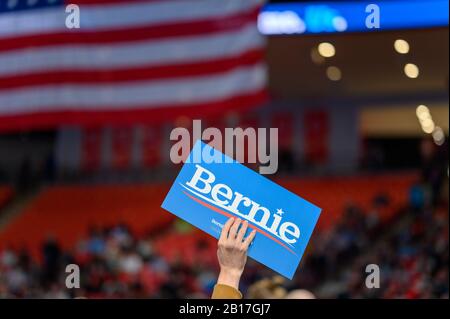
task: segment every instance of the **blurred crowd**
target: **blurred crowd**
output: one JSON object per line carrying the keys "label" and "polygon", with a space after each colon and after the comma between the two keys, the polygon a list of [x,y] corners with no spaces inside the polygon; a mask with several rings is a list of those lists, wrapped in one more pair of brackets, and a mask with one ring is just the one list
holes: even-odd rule
{"label": "blurred crowd", "polygon": [[[289,291],[306,289],[318,297],[341,298],[448,298],[448,209],[443,206],[434,207],[417,200],[417,188],[411,191],[411,203],[392,220],[382,223],[378,217],[380,210],[389,208],[389,199],[381,195],[374,198],[371,211],[366,212],[354,206],[349,206],[340,222],[328,230],[315,233],[295,278],[291,281],[284,280],[256,262],[249,260],[240,286],[246,298],[290,298]],[[55,239],[50,238],[42,245],[40,262],[31,257],[27,250],[6,250],[0,253],[0,297],[41,298],[208,298],[215,283],[218,270],[215,240],[206,240],[194,230],[186,231],[174,226],[160,234],[138,235],[132,233],[125,224],[112,227],[91,229],[85,238],[81,238],[72,250],[64,250]],[[194,256],[190,261],[182,258],[169,258],[165,251],[164,238],[182,231],[184,238],[194,240],[193,250],[188,253]],[[67,289],[65,267],[69,264],[77,264],[80,268],[81,287],[77,289]],[[378,264],[381,274],[379,289],[368,289],[365,284],[367,264]]]}
{"label": "blurred crowd", "polygon": [[[41,263],[37,263],[26,250],[14,251],[10,249],[0,253],[0,297],[40,298],[75,298],[79,297],[96,298],[198,298],[207,297],[214,284],[217,269],[212,265],[189,265],[178,260],[167,260],[155,251],[153,238],[149,236],[138,237],[132,234],[125,224],[101,229],[93,228],[85,238],[81,239],[73,250],[69,251],[62,250],[58,242],[51,237],[43,244],[41,253],[42,257]],[[81,287],[77,289],[67,289],[65,283],[68,273],[65,272],[65,267],[70,264],[75,264],[79,266]],[[202,254],[201,238],[197,244],[198,254]]]}
{"label": "blurred crowd", "polygon": [[[411,187],[409,201],[387,221],[381,218],[387,210],[394,210],[387,195],[379,194],[374,198],[370,209],[366,211],[352,204],[348,205],[339,221],[327,229],[314,232],[295,277],[291,281],[285,280],[266,267],[250,259],[247,263],[240,287],[246,298],[389,298],[449,298],[449,255],[448,164],[447,156],[435,153],[429,143],[422,143],[422,177],[419,183]],[[43,243],[38,256],[25,249],[7,249],[0,252],[0,298],[207,298],[211,295],[219,270],[216,255],[217,241],[179,220],[160,233],[134,234],[125,224],[99,228],[94,227],[70,249],[66,249],[54,238],[50,237]],[[70,289],[66,288],[66,267],[70,264],[77,264],[80,270],[80,288]],[[368,265],[376,265],[380,271],[379,288],[369,289],[366,284]]]}
{"label": "blurred crowd", "polygon": [[[449,298],[448,284],[449,280],[448,265],[449,259],[448,210],[440,209],[432,211],[424,211],[411,217],[401,223],[401,227],[386,234],[382,240],[376,245],[375,249],[369,249],[367,253],[357,257],[350,267],[341,274],[340,281],[346,283],[344,289],[337,295],[342,297],[363,298]],[[365,283],[366,279],[365,267],[369,264],[376,264],[380,270],[380,289],[366,289]]]}

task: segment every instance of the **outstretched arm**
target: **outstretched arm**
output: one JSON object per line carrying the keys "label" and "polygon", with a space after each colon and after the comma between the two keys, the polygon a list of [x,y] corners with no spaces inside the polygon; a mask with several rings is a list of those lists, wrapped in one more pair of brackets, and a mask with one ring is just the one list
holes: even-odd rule
{"label": "outstretched arm", "polygon": [[224,226],[221,233],[218,244],[218,250],[217,254],[220,267],[220,273],[212,297],[214,299],[222,299],[243,298],[239,290],[239,282],[245,266],[247,258],[247,251],[249,246],[255,237],[256,232],[254,229],[245,239],[244,237],[248,227],[248,222],[246,221],[242,222],[240,218],[230,218]]}

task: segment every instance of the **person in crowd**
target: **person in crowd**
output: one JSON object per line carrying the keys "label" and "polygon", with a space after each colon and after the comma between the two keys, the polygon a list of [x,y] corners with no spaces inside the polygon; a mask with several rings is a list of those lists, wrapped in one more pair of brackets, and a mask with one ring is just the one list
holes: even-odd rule
{"label": "person in crowd", "polygon": [[[384,220],[378,217],[383,209],[398,209],[380,198],[373,201],[373,207],[364,208],[354,204],[347,208],[341,219],[325,230],[315,232],[297,273],[292,280],[282,280],[271,270],[252,260],[247,260],[247,250],[253,239],[242,234],[251,226],[239,220],[228,221],[219,241],[195,228],[185,227],[182,231],[173,225],[159,232],[137,232],[125,224],[94,227],[69,247],[64,247],[57,237],[49,237],[37,252],[26,247],[7,245],[0,253],[0,298],[176,298],[308,298],[315,295],[320,298],[448,298],[448,199],[434,210],[427,206],[413,207],[400,212],[400,219]],[[367,289],[365,285],[365,265],[374,263],[380,266],[382,274],[379,289]],[[68,289],[65,285],[65,264],[79,264],[81,277],[79,289]],[[422,213],[413,214],[413,209],[419,209]]]}

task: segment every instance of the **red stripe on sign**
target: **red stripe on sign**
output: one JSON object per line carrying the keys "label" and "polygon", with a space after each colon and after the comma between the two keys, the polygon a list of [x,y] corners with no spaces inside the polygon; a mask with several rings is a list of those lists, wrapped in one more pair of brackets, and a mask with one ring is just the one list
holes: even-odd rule
{"label": "red stripe on sign", "polygon": [[175,64],[159,66],[140,66],[136,68],[97,70],[66,70],[19,75],[14,76],[0,77],[0,91],[14,88],[45,85],[56,84],[67,84],[71,83],[75,84],[88,83],[96,84],[113,83],[130,81],[172,79],[221,73],[226,72],[239,67],[248,66],[256,64],[263,60],[263,51],[259,49],[255,49],[244,53],[234,57],[179,65]]}
{"label": "red stripe on sign", "polygon": [[[234,215],[223,210],[219,208],[205,202],[204,201],[193,196],[184,191],[183,192],[183,193],[193,200],[206,207],[220,214],[229,218],[234,217],[234,218],[239,216],[235,215]],[[248,227],[255,230],[260,233],[264,236],[275,242],[283,247],[296,256],[295,252],[279,240],[272,236],[266,232],[253,225],[249,223]]]}
{"label": "red stripe on sign", "polygon": [[201,35],[228,31],[242,28],[247,24],[254,24],[258,14],[259,8],[230,16],[193,21],[160,25],[144,26],[129,28],[123,28],[111,30],[69,31],[47,34],[40,34],[16,37],[12,38],[0,39],[0,51],[9,51],[18,49],[54,46],[63,45],[86,44],[106,44],[139,41],[149,39],[157,39],[188,36]]}
{"label": "red stripe on sign", "polygon": [[[245,110],[262,104],[267,101],[268,96],[266,90],[260,90],[260,91],[221,100],[182,106],[176,105],[165,105],[159,106],[151,105],[130,109],[130,105],[125,105],[117,109],[111,108],[107,110],[97,111],[53,111],[12,115],[0,116],[0,132],[6,132],[30,130],[35,129],[47,129],[65,125],[99,126],[105,123],[116,125],[122,125],[152,123],[172,120],[180,116],[196,117],[200,118],[222,114],[228,111],[239,110]],[[77,110],[77,106],[74,106],[69,109]],[[97,109],[94,104],[91,109]]]}

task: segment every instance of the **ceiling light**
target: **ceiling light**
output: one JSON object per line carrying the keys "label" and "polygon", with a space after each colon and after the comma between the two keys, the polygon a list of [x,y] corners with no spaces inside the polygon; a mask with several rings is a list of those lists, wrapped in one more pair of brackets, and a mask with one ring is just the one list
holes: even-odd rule
{"label": "ceiling light", "polygon": [[335,48],[332,44],[327,42],[323,42],[318,45],[318,50],[319,54],[326,58],[333,57],[335,54]]}
{"label": "ceiling light", "polygon": [[404,70],[405,74],[410,78],[417,78],[419,75],[419,69],[416,64],[409,63],[405,65]]}
{"label": "ceiling light", "polygon": [[328,78],[333,81],[338,81],[341,79],[342,75],[341,71],[338,67],[332,66],[331,66],[327,68],[326,73]]}
{"label": "ceiling light", "polygon": [[409,51],[410,47],[408,42],[402,39],[396,39],[394,43],[394,47],[397,52],[401,54],[407,54]]}
{"label": "ceiling light", "polygon": [[434,130],[432,134],[433,139],[435,143],[439,146],[443,144],[444,144],[445,138],[444,132],[443,132],[442,128],[441,128],[437,126]]}
{"label": "ceiling light", "polygon": [[419,119],[420,120],[424,120],[428,118],[431,118],[431,115],[427,106],[423,105],[419,105],[416,109],[416,114]]}
{"label": "ceiling light", "polygon": [[425,133],[430,134],[434,131],[435,127],[435,125],[432,119],[427,119],[421,122],[422,129]]}

